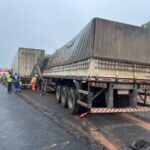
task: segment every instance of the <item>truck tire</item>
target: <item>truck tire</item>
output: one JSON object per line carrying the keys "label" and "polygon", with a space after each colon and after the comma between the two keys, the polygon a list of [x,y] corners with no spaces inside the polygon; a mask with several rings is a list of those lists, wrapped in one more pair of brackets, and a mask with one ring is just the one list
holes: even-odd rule
{"label": "truck tire", "polygon": [[68,107],[67,106],[68,96],[68,87],[67,86],[63,86],[61,93],[61,103],[64,108]]}
{"label": "truck tire", "polygon": [[79,111],[79,104],[77,104],[77,93],[75,89],[73,88],[71,88],[68,94],[68,108],[71,114],[77,114]]}
{"label": "truck tire", "polygon": [[47,93],[48,92],[46,83],[45,82],[43,89],[44,93]]}
{"label": "truck tire", "polygon": [[60,85],[59,84],[56,88],[56,99],[59,104],[61,101],[61,94],[62,86]]}

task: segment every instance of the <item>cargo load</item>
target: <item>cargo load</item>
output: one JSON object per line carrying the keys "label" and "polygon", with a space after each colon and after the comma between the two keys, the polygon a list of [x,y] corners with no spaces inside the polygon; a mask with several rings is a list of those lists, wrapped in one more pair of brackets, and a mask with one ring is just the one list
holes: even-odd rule
{"label": "cargo load", "polygon": [[49,65],[52,66],[60,65],[64,65],[78,61],[80,61],[91,57],[96,58],[102,58],[113,59],[123,61],[136,62],[141,63],[150,64],[150,58],[149,60],[150,52],[150,31],[147,29],[131,25],[115,22],[97,18],[95,18],[72,40],[68,43],[56,51],[51,57]]}
{"label": "cargo load", "polygon": [[50,60],[50,55],[46,55],[43,57],[38,58],[37,62],[34,66],[32,70],[31,75],[32,76],[36,74],[38,75],[38,77],[42,78],[42,75],[43,71],[47,65],[49,58]]}
{"label": "cargo load", "polygon": [[124,78],[137,79],[146,79],[150,80],[150,58],[149,60],[150,52],[150,31],[146,29],[139,27],[135,26],[102,19],[94,18],[75,38],[65,45],[59,49],[53,54],[49,60],[47,67],[43,75],[48,76],[48,75],[79,76],[102,77]]}

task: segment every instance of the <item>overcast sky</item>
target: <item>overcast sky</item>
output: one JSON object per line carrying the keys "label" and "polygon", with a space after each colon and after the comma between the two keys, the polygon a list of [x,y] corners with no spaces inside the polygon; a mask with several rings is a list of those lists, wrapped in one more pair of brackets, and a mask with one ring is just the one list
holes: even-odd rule
{"label": "overcast sky", "polygon": [[55,49],[56,49],[62,46],[72,39],[93,17],[98,17],[121,22],[135,25],[139,26],[149,21],[150,19],[150,0],[0,0],[0,68],[5,67],[10,68],[12,60],[18,48],[18,47],[22,47],[37,48],[45,49],[47,53],[53,53]]}

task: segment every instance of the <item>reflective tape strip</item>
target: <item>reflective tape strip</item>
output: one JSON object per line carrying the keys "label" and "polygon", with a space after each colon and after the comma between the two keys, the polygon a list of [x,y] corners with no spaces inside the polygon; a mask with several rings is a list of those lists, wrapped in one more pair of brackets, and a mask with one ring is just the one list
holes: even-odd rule
{"label": "reflective tape strip", "polygon": [[111,108],[113,109],[107,108],[91,108],[90,113],[115,113],[130,112],[150,112],[150,108],[148,107],[139,107],[137,108]]}
{"label": "reflective tape strip", "polygon": [[80,118],[82,118],[86,116],[91,112],[89,110],[88,112],[82,113],[80,116]]}

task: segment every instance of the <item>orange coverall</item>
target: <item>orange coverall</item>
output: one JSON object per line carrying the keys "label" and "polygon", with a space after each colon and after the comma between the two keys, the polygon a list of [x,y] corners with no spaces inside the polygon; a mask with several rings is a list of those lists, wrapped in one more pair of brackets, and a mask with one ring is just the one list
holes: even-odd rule
{"label": "orange coverall", "polygon": [[33,79],[31,81],[32,91],[33,91],[37,90],[35,89],[36,85],[36,80],[37,80],[35,76],[31,78]]}

